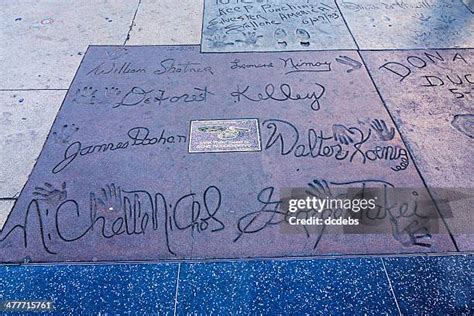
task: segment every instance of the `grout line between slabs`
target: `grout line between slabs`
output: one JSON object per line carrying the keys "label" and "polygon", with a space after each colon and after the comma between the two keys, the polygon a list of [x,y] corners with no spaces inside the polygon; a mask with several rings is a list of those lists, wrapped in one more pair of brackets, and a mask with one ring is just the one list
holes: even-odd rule
{"label": "grout line between slabs", "polygon": [[174,303],[174,310],[173,315],[176,316],[177,314],[177,310],[179,286],[180,277],[181,263],[179,263],[178,266],[178,270],[176,284],[175,294]]}
{"label": "grout line between slabs", "polygon": [[98,261],[94,262],[88,261],[71,261],[63,262],[59,261],[43,262],[1,262],[0,266],[41,266],[64,265],[111,265],[144,264],[178,264],[221,263],[241,261],[249,262],[262,261],[298,261],[321,260],[341,260],[356,259],[385,258],[401,258],[424,257],[437,257],[460,256],[474,256],[474,251],[463,251],[459,252],[432,253],[389,253],[359,254],[331,255],[308,256],[304,257],[296,256],[266,257],[240,257],[234,258],[230,257],[226,258],[201,258],[189,259],[189,258],[170,260],[171,259],[158,259],[153,261],[149,260],[132,260]]}
{"label": "grout line between slabs", "polygon": [[467,4],[462,0],[461,1],[461,2],[467,9],[469,11],[474,14],[474,11],[467,5],[469,4]]}
{"label": "grout line between slabs", "polygon": [[386,277],[389,285],[390,290],[395,301],[399,314],[399,315],[403,315],[400,308],[398,301],[389,276],[383,258],[380,258],[384,271]]}
{"label": "grout line between slabs", "polygon": [[337,0],[334,0],[334,2],[339,12],[346,27],[348,31],[351,36],[353,41],[356,46],[357,50],[361,50],[360,49],[358,42],[357,42],[355,37],[346,20],[343,13],[340,9],[339,4],[338,6]]}
{"label": "grout line between slabs", "polygon": [[19,91],[68,91],[68,89],[62,89],[64,88],[58,89],[54,89],[44,88],[46,89],[40,88],[30,88],[32,89],[26,88],[18,88],[16,89],[0,89],[0,91],[10,92]]}
{"label": "grout line between slabs", "polygon": [[401,132],[400,128],[397,124],[396,121],[388,107],[385,100],[382,95],[372,75],[360,50],[357,51],[357,52],[373,85],[384,107],[396,129],[402,141],[406,148],[412,162],[423,184],[435,206],[438,213],[444,224],[456,251],[460,253],[460,251],[453,233],[452,233],[450,228],[442,214],[436,201],[429,187],[414,158],[415,153],[408,142],[406,141],[404,136]]}
{"label": "grout line between slabs", "polygon": [[[58,115],[61,111],[66,101],[67,92],[65,96],[64,96],[60,106],[52,123],[49,131],[41,147],[41,149],[35,161],[33,166],[29,172],[27,179],[24,183],[19,193],[18,194],[18,198],[22,194],[28,183],[32,175],[35,170],[38,163],[43,154],[44,149],[52,133],[52,130],[60,115]],[[76,79],[76,78],[89,50],[89,45],[82,58],[70,83],[68,90]],[[16,199],[12,208],[12,209],[7,216],[5,223],[6,224],[9,220],[12,215],[16,205],[18,199]]]}

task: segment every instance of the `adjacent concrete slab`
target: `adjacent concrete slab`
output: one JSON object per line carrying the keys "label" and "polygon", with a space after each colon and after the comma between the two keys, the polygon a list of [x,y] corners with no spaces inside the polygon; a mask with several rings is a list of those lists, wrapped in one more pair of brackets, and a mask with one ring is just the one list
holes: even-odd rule
{"label": "adjacent concrete slab", "polygon": [[[473,229],[474,215],[472,211],[474,189],[474,180],[471,175],[474,168],[474,74],[474,50],[421,50],[415,51],[381,52],[366,52],[362,53],[389,109],[406,140],[427,183],[438,200],[450,201],[439,206],[450,207],[454,215],[446,214],[448,225],[455,234],[461,250],[474,250],[474,233]],[[453,188],[457,193],[445,191]]]}
{"label": "adjacent concrete slab", "polygon": [[101,1],[93,4],[83,1],[39,1],[29,0],[25,1],[3,1],[0,16],[1,41],[8,44],[0,47],[1,89],[29,89],[68,88],[70,83],[88,45],[93,44],[123,44],[127,36],[137,5],[136,1],[119,0],[113,1]]}
{"label": "adjacent concrete slab", "polygon": [[40,153],[49,130],[65,95],[67,91],[2,91],[0,94],[0,124],[2,127],[0,130],[0,198],[4,198],[17,197],[24,185]]}
{"label": "adjacent concrete slab", "polygon": [[362,0],[358,1],[344,0],[336,0],[360,49],[403,49],[426,48],[446,48],[465,47],[470,48],[474,47],[474,15],[460,0],[408,0],[387,2],[382,0]]}
{"label": "adjacent concrete slab", "polygon": [[7,219],[7,218],[11,211],[13,207],[15,201],[13,200],[0,200],[0,230],[2,229]]}
{"label": "adjacent concrete slab", "polygon": [[141,0],[127,44],[132,45],[149,45],[172,44],[199,44],[201,35],[203,8],[203,0],[182,0],[178,1],[172,0]]}
{"label": "adjacent concrete slab", "polygon": [[234,52],[257,51],[290,51],[336,49],[346,49],[357,48],[346,26],[339,10],[335,2],[328,0],[298,0],[294,1],[278,0],[252,0],[248,1],[234,0],[205,0],[204,16],[202,30],[202,38],[201,43],[203,52]]}
{"label": "adjacent concrete slab", "polygon": [[[453,251],[454,247],[444,227],[427,228],[422,220],[428,215],[423,205],[429,200],[415,168],[357,53],[353,51],[283,53],[199,54],[199,46],[164,46],[126,47],[94,46],[89,49],[54,123],[38,162],[0,235],[0,262],[144,260],[199,258],[229,258],[303,256],[343,253],[384,253]],[[290,231],[285,223],[289,214],[282,200],[289,188],[303,188],[307,194],[321,199],[338,197],[349,188],[377,187],[383,191],[374,213],[365,213],[361,219],[364,223],[358,231],[350,233],[337,226],[302,226]],[[409,196],[396,200],[386,191],[392,187],[410,188]],[[313,216],[337,219],[343,216],[332,206]],[[373,231],[380,227],[387,230]]]}

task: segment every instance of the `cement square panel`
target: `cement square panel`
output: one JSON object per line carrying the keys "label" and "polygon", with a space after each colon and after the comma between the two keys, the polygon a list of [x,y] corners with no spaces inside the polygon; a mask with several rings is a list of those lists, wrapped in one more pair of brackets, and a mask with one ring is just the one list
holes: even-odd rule
{"label": "cement square panel", "polygon": [[109,265],[46,265],[0,266],[0,300],[4,301],[9,300],[31,300],[52,301],[54,306],[54,314],[70,315],[101,314],[163,314],[168,315],[173,313],[176,283],[178,272],[178,264],[156,264],[152,265],[124,264]]}
{"label": "cement square panel", "polygon": [[126,44],[129,45],[150,45],[179,44],[200,44],[203,9],[203,0],[182,0],[178,1],[172,0],[141,0],[139,5],[129,37]]}
{"label": "cement square panel", "polygon": [[362,259],[340,259],[259,261],[181,264],[176,313],[181,314],[221,314],[311,315],[375,314],[398,314],[397,307],[384,271],[381,259],[371,258]]}
{"label": "cement square panel", "polygon": [[27,0],[25,1],[3,1],[0,16],[0,37],[4,43],[9,43],[0,47],[0,62],[2,82],[0,89],[68,89],[75,72],[89,44],[108,44],[119,45],[125,42],[138,2],[122,0],[108,1],[39,1]]}
{"label": "cement square panel", "polygon": [[0,229],[2,229],[13,207],[15,200],[0,200]]}
{"label": "cement square panel", "polygon": [[362,54],[387,106],[408,146],[422,175],[444,214],[449,227],[455,236],[460,250],[474,250],[474,233],[472,224],[474,217],[472,205],[474,198],[474,179],[471,175],[474,168],[474,141],[474,100],[474,49],[441,49],[437,50],[396,51],[388,52],[367,51]]}
{"label": "cement square panel", "polygon": [[400,1],[362,0],[358,1],[336,0],[343,15],[360,49],[405,49],[428,48],[455,48],[459,47],[468,48],[474,47],[474,15],[461,1],[457,0],[406,0]]}
{"label": "cement square panel", "polygon": [[[0,261],[17,262],[27,259],[34,262],[195,259],[312,256],[324,254],[439,252],[456,250],[444,225],[421,234],[412,228],[414,221],[420,222],[423,214],[416,212],[419,199],[429,200],[423,183],[372,82],[357,51],[269,53],[200,54],[198,46],[91,46],[63,103],[35,168],[32,173],[0,235]],[[396,201],[387,195],[377,208],[377,215],[366,215],[368,223],[355,233],[347,234],[338,227],[320,226],[310,232],[304,227],[295,231],[285,231],[287,212],[283,210],[282,200],[286,188],[302,188],[321,199],[335,196],[349,188],[376,187],[386,191],[390,188],[411,188],[408,198]],[[191,121],[233,120],[254,122],[256,118],[259,123],[261,151],[188,153]],[[236,123],[225,127],[212,124],[201,130],[211,142],[225,148],[222,139],[241,146],[252,129]],[[339,215],[331,209],[323,216],[337,219]],[[371,230],[373,226],[387,229],[380,232]]]}
{"label": "cement square panel", "polygon": [[248,1],[234,0],[205,0],[202,30],[201,46],[202,52],[238,52],[261,51],[291,51],[337,49],[356,49],[356,45],[335,2],[330,0],[298,0],[294,1],[280,0],[252,0]]}
{"label": "cement square panel", "polygon": [[8,198],[17,197],[25,184],[28,177],[40,153],[49,131],[62,101],[66,95],[66,91],[0,91],[0,123],[2,127],[0,130],[0,198]]}
{"label": "cement square panel", "polygon": [[383,258],[388,275],[402,314],[411,315],[472,315],[474,311],[473,299],[474,261],[473,255],[453,255],[451,256],[423,256]]}

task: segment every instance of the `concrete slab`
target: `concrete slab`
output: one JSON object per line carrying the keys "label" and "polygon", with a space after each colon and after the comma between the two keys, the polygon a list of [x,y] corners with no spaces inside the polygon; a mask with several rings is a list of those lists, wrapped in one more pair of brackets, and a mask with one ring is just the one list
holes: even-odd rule
{"label": "concrete slab", "polygon": [[0,230],[2,229],[7,219],[7,218],[11,211],[15,202],[14,200],[0,200]]}
{"label": "concrete slab", "polygon": [[440,202],[440,207],[449,208],[454,212],[452,216],[445,209],[448,225],[456,236],[459,246],[463,250],[474,250],[474,234],[473,227],[474,215],[472,211],[474,180],[471,176],[474,165],[473,157],[474,153],[474,104],[473,100],[474,92],[474,50],[432,50],[381,52],[362,52],[364,57],[382,95],[401,132],[413,153],[418,167],[436,199],[450,203]]}
{"label": "concrete slab", "polygon": [[40,153],[47,135],[63,99],[67,91],[0,91],[0,123],[2,127],[0,130],[0,198],[4,198],[17,197],[24,185]]}
{"label": "concrete slab", "polygon": [[205,3],[201,43],[203,52],[235,52],[258,51],[290,51],[336,49],[356,49],[355,44],[335,2],[328,0],[298,0],[294,1],[278,0],[252,0],[248,1],[234,0],[205,0]]}
{"label": "concrete slab", "polygon": [[199,44],[201,35],[203,8],[203,0],[182,0],[178,1],[170,0],[142,0],[141,2],[134,21],[134,25],[130,33],[130,37],[126,44],[131,45],[151,45],[174,44]]}
{"label": "concrete slab", "polygon": [[422,1],[414,0],[408,0],[387,2],[382,0],[366,0],[356,1],[336,0],[360,49],[404,49],[427,48],[450,48],[461,47],[470,48],[474,47],[474,19],[473,14],[460,0],[426,0]]}
{"label": "concrete slab", "polygon": [[67,89],[89,44],[123,44],[125,40],[137,6],[137,1],[103,1],[91,3],[90,1],[40,1],[29,0],[25,1],[3,1],[0,16],[1,41],[9,44],[0,47],[0,62],[2,81],[0,89],[57,89],[61,88]]}
{"label": "concrete slab", "polygon": [[[422,182],[373,85],[358,53],[353,51],[235,54],[199,54],[199,46],[162,46],[126,47],[94,46],[89,49],[52,128],[38,162],[0,235],[0,262],[14,262],[29,260],[35,262],[137,260],[310,256],[325,254],[434,252],[453,251],[454,247],[444,227],[426,227],[427,195]],[[290,188],[302,188],[307,195],[321,199],[334,199],[346,196],[349,186],[359,191],[372,186],[383,191],[370,211],[362,212],[360,230],[350,233],[337,225],[299,226],[292,230],[287,223],[291,214],[282,201]],[[312,212],[312,218],[339,220],[343,215],[358,216],[339,206],[328,206],[321,212]],[[395,200],[392,187],[410,188],[409,195]],[[310,213],[297,212],[304,217]]]}

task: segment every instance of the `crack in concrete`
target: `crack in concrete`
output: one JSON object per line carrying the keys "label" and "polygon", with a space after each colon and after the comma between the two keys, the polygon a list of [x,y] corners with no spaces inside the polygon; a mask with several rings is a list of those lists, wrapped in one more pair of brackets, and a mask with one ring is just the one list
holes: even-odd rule
{"label": "crack in concrete", "polygon": [[130,35],[132,30],[135,23],[135,19],[137,15],[141,2],[141,0],[138,0],[137,6],[133,16],[132,21],[129,28],[126,38],[123,44],[123,46],[125,46],[130,38]]}

